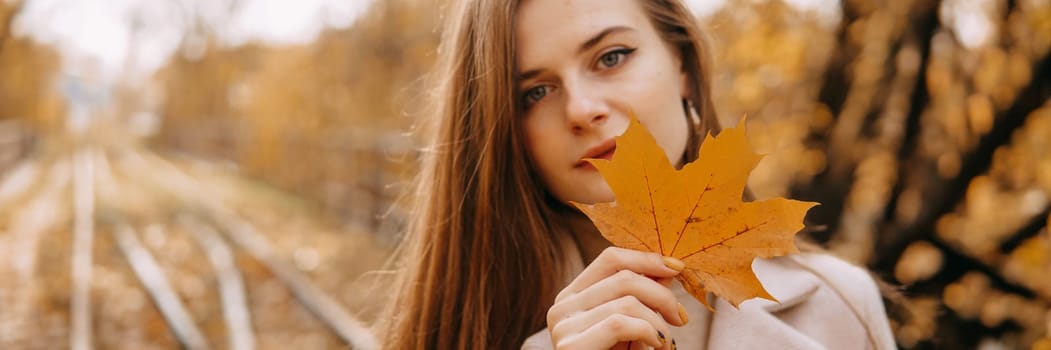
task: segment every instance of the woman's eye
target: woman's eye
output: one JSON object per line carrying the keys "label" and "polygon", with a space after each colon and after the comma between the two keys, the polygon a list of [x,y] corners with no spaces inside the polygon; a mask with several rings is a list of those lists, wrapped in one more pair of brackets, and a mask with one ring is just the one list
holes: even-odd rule
{"label": "woman's eye", "polygon": [[544,97],[547,93],[547,86],[538,86],[527,90],[524,94],[524,101],[526,106],[530,106],[534,104]]}
{"label": "woman's eye", "polygon": [[602,55],[599,60],[600,65],[606,68],[610,68],[620,64],[622,60],[626,58],[626,56],[632,53],[635,49],[618,49],[607,53]]}

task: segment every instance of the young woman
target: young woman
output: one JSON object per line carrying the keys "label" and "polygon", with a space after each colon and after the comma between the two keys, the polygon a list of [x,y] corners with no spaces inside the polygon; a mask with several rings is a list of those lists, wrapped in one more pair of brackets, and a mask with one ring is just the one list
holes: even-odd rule
{"label": "young woman", "polygon": [[719,130],[710,99],[706,52],[701,33],[688,9],[678,0],[464,0],[453,3],[441,47],[433,121],[431,147],[425,157],[416,195],[418,205],[401,253],[400,279],[394,287],[390,307],[378,327],[386,349],[514,349],[704,348],[887,349],[895,347],[876,284],[865,271],[823,254],[811,253],[754,262],[759,278],[780,303],[752,300],[737,309],[712,297],[717,312],[711,313],[672,279],[683,267],[680,261],[655,254],[611,248],[584,215],[567,205],[569,201],[588,203],[613,201],[612,193],[600,175],[583,158],[610,158],[616,149],[611,140],[626,129],[631,113],[636,114],[677,166],[695,159],[702,135]]}

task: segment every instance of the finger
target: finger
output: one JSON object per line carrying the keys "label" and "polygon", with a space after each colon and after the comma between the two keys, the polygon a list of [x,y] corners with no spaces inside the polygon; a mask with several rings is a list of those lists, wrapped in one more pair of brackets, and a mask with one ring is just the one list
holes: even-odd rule
{"label": "finger", "polygon": [[577,313],[555,325],[551,329],[551,334],[554,339],[565,338],[580,333],[594,325],[614,315],[619,314],[647,321],[661,335],[670,335],[670,328],[658,313],[645,305],[635,297],[628,295],[603,304],[584,312]]}
{"label": "finger", "polygon": [[673,285],[673,283],[675,280],[675,278],[669,277],[667,278],[655,278],[654,280],[663,286],[670,289]]}
{"label": "finger", "polygon": [[565,290],[572,292],[577,292],[622,270],[629,270],[646,275],[659,278],[673,277],[681,271],[684,265],[681,261],[668,257],[663,257],[655,253],[644,252],[615,247],[609,247],[602,251],[590,265],[576,277]]}
{"label": "finger", "polygon": [[633,341],[641,342],[655,348],[664,348],[666,341],[650,323],[644,320],[621,314],[614,314],[593,325],[582,332],[559,340],[556,344],[557,349],[591,349],[595,348],[604,349],[612,348],[619,343]]}
{"label": "finger", "polygon": [[597,283],[584,290],[568,297],[563,301],[551,308],[574,310],[588,310],[607,302],[626,296],[633,296],[639,300],[645,305],[661,314],[667,322],[679,326],[684,325],[685,321],[680,315],[680,305],[670,289],[651,279],[628,270],[623,270]]}

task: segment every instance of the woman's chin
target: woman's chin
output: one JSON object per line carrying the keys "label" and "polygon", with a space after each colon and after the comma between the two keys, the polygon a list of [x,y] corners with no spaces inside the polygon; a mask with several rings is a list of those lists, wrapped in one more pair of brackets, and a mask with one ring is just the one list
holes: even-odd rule
{"label": "woman's chin", "polygon": [[581,204],[593,204],[613,202],[616,199],[613,193],[605,183],[600,186],[595,186],[595,188],[589,188],[585,187],[581,189],[588,189],[582,193],[577,193],[569,199],[569,201]]}

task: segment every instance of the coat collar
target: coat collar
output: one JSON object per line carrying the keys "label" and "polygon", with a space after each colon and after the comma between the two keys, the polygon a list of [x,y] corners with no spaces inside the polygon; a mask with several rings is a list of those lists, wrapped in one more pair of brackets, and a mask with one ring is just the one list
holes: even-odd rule
{"label": "coat collar", "polygon": [[822,345],[777,317],[776,312],[789,309],[809,299],[820,287],[819,281],[812,276],[797,269],[792,269],[786,259],[792,259],[790,256],[772,259],[756,259],[753,265],[753,269],[764,286],[779,302],[762,299],[752,299],[741,303],[738,309],[721,299],[717,300],[715,304],[716,311],[712,316],[709,327],[707,345],[707,349],[742,349],[765,348],[777,343],[780,349],[823,349]]}
{"label": "coat collar", "polygon": [[777,302],[765,299],[757,298],[742,302],[742,308],[747,304],[752,304],[771,312],[776,312],[790,308],[806,300],[818,290],[820,283],[813,275],[799,269],[792,267],[794,257],[789,256],[771,259],[756,258],[753,264],[753,269],[767,291],[776,298]]}

